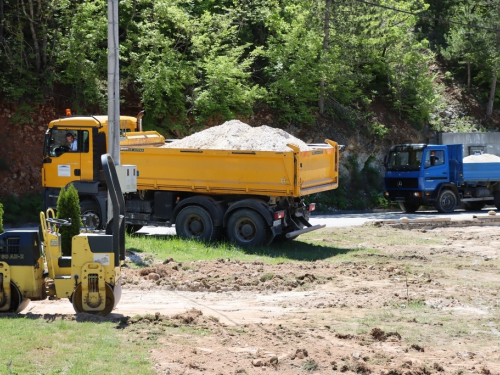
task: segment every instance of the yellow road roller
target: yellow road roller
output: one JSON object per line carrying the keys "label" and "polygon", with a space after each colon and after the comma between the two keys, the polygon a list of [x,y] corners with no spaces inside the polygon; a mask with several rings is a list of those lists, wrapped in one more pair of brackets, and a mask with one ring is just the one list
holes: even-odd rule
{"label": "yellow road roller", "polygon": [[8,231],[0,235],[0,313],[19,313],[29,304],[30,300],[42,300],[50,297],[58,299],[68,298],[77,313],[84,312],[104,316],[109,314],[118,303],[121,295],[120,277],[121,273],[121,261],[125,259],[125,205],[114,163],[110,155],[105,153],[101,158],[106,184],[113,207],[113,217],[107,225],[105,231],[83,231],[72,238],[71,256],[63,256],[61,249],[61,235],[59,231],[60,226],[71,225],[70,221],[55,218],[51,211],[40,213],[41,230],[22,230]]}

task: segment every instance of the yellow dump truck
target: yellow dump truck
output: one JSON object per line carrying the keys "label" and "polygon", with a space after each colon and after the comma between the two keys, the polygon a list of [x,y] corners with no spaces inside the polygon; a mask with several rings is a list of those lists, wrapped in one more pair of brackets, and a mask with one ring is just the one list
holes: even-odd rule
{"label": "yellow dump truck", "polygon": [[[217,241],[225,236],[240,246],[255,246],[269,244],[273,241],[292,239],[301,234],[323,227],[311,225],[308,220],[315,204],[305,204],[302,197],[311,194],[338,188],[339,147],[335,142],[328,140],[323,144],[309,145],[308,151],[303,151],[291,143],[287,152],[166,148],[166,139],[155,131],[142,131],[140,121],[136,117],[120,116],[120,165],[137,165],[137,193],[125,193],[127,229],[137,230],[143,226],[175,226],[178,236],[208,241]],[[55,208],[60,189],[72,183],[79,192],[82,214],[93,216],[97,227],[102,226],[107,210],[105,182],[101,172],[100,156],[107,152],[107,116],[68,116],[51,122],[45,136],[42,175],[45,208]],[[76,141],[76,151],[72,151],[68,142],[70,133]]]}

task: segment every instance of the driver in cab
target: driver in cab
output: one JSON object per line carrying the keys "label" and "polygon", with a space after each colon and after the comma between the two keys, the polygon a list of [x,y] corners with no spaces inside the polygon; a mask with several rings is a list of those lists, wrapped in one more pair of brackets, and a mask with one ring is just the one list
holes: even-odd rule
{"label": "driver in cab", "polygon": [[69,147],[70,151],[77,151],[78,146],[77,142],[77,138],[75,138],[74,134],[73,134],[69,132],[66,134],[66,138],[69,144]]}

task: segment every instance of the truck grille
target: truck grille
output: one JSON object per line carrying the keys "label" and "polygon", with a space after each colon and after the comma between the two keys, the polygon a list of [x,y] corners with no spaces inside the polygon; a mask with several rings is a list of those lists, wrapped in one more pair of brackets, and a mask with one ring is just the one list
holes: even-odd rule
{"label": "truck grille", "polygon": [[386,188],[389,189],[417,189],[418,187],[418,179],[416,178],[386,178],[385,180]]}

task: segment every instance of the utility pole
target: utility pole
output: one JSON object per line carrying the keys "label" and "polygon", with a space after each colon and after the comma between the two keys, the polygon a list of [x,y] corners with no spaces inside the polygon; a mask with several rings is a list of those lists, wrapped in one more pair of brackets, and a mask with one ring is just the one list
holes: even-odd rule
{"label": "utility pole", "polygon": [[[118,8],[118,0],[108,0],[108,141],[108,151],[117,167],[120,165],[120,112],[119,57]],[[113,220],[113,211],[112,202],[108,191],[107,224]]]}
{"label": "utility pole", "polygon": [[120,165],[120,91],[119,68],[119,53],[118,8],[119,0],[108,0],[108,151],[116,165]]}

